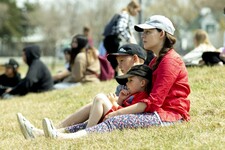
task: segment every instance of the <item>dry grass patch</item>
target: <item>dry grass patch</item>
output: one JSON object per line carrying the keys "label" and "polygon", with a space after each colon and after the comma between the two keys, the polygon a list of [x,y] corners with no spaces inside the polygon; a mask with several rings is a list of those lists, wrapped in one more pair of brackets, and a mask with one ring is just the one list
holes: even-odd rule
{"label": "dry grass patch", "polygon": [[224,93],[225,89],[224,67],[205,67],[201,68],[188,68],[189,74],[189,80],[192,92],[190,96],[191,102],[191,121],[187,123],[179,124],[169,127],[154,127],[146,129],[142,129],[118,131],[102,134],[94,134],[89,137],[75,140],[53,140],[40,137],[34,140],[25,140],[20,131],[16,118],[16,113],[20,112],[26,116],[32,123],[38,127],[41,127],[41,120],[45,117],[52,119],[55,124],[82,106],[92,101],[93,97],[100,92],[108,93],[113,92],[117,84],[115,81],[104,82],[97,84],[89,84],[64,90],[53,91],[40,94],[29,94],[23,97],[19,97],[5,101],[0,101],[0,107],[1,113],[0,118],[1,122],[0,131],[0,149],[86,149],[158,149],[224,149],[225,145],[225,97]]}

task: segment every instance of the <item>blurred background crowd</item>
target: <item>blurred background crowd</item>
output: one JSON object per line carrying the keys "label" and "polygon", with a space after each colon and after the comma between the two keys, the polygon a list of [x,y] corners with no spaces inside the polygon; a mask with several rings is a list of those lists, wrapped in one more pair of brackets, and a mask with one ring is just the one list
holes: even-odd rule
{"label": "blurred background crowd", "polygon": [[[42,50],[43,56],[50,56],[59,58],[63,58],[63,49],[71,43],[71,37],[77,33],[82,33],[83,27],[85,26],[91,29],[91,35],[93,39],[93,45],[98,48],[103,38],[102,35],[104,27],[112,16],[126,5],[130,0],[92,0],[88,1],[76,0],[60,0],[56,1],[50,0],[0,0],[0,56],[21,56],[21,50],[25,45],[32,44],[38,44]],[[224,39],[225,20],[223,12],[224,6],[224,1],[220,0],[169,0],[171,1],[163,0],[158,1],[154,0],[138,0],[141,5],[141,10],[138,17],[134,18],[136,22],[143,22],[149,16],[155,14],[167,15],[173,21],[176,28],[176,36],[178,40],[176,45],[179,52],[182,55],[186,53],[194,47],[193,38],[194,30],[199,28],[204,30],[207,32],[212,43],[216,48],[223,47]],[[138,40],[140,36],[136,35]]]}

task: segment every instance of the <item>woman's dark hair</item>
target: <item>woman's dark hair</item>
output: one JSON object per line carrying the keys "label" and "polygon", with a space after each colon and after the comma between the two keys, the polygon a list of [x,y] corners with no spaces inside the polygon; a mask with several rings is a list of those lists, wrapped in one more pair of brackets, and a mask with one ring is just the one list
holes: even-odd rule
{"label": "woman's dark hair", "polygon": [[[162,59],[168,51],[172,49],[174,44],[176,43],[176,39],[173,35],[169,34],[166,32],[165,31],[165,35],[166,37],[162,48],[159,52],[159,55],[154,65],[153,66],[153,70],[156,70],[158,66]],[[162,32],[162,30],[160,29],[155,29],[159,32]]]}
{"label": "woman's dark hair", "polygon": [[77,35],[72,38],[72,43],[75,38],[77,42],[77,46],[76,48],[72,48],[71,51],[71,57],[70,64],[73,64],[74,63],[74,59],[75,59],[78,53],[80,53],[83,48],[87,47],[88,43],[88,40],[86,36],[84,35],[79,34]]}

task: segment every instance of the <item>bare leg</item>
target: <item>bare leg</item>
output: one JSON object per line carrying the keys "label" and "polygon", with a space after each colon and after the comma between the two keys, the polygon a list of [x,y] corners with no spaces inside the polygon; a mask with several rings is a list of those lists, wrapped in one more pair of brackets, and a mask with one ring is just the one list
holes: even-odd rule
{"label": "bare leg", "polygon": [[63,128],[76,124],[86,121],[88,119],[92,105],[92,103],[90,103],[86,105],[81,108],[77,111],[71,115],[69,116],[60,123],[57,128]]}
{"label": "bare leg", "polygon": [[80,138],[86,136],[88,136],[88,133],[84,130],[80,130],[80,131],[73,133],[68,133],[70,134],[66,133],[61,133],[57,132],[57,139],[75,139]]}
{"label": "bare leg", "polygon": [[91,109],[88,121],[87,128],[95,125],[98,124],[99,120],[101,119],[103,115],[107,113],[112,107],[112,104],[105,94],[98,94],[95,98]]}

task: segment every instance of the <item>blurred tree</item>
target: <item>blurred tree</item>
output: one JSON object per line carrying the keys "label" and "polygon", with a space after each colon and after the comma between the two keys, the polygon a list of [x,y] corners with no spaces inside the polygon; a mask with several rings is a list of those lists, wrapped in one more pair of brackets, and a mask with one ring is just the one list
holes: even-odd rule
{"label": "blurred tree", "polygon": [[[93,37],[95,42],[98,43],[101,41],[102,35],[101,35],[104,29],[105,24],[106,24],[116,11],[115,7],[117,3],[113,0],[109,0],[106,4],[104,0],[98,0],[98,3],[91,1],[87,3],[79,0],[75,0],[73,1],[59,1],[56,3],[51,4],[48,8],[44,7],[41,7],[30,13],[29,14],[29,19],[31,22],[31,24],[35,24],[40,27],[45,37],[43,48],[44,48],[44,55],[49,55],[54,56],[55,54],[56,46],[61,40],[66,39],[71,40],[72,36],[76,34],[82,34],[82,30],[84,25],[90,26],[93,32]],[[108,11],[108,6],[110,6],[111,11]]]}
{"label": "blurred tree", "polygon": [[[150,16],[156,14],[164,15],[170,18],[173,22],[175,27],[176,27],[176,31],[175,33],[178,40],[176,45],[180,47],[181,41],[184,36],[189,37],[192,31],[200,27],[199,19],[201,10],[203,8],[208,7],[212,10],[213,15],[219,23],[221,28],[219,29],[224,32],[224,26],[225,22],[223,14],[224,2],[225,1],[219,0],[169,0],[171,1],[163,0],[158,1],[156,0],[143,0],[143,6],[142,4],[143,10],[143,21],[149,17]],[[193,41],[191,39],[189,42],[188,40],[188,45],[193,45]]]}
{"label": "blurred tree", "polygon": [[14,37],[20,37],[22,36],[23,30],[21,24],[22,18],[21,9],[16,6],[16,2],[14,1],[2,0],[0,1],[1,13],[0,18],[1,22],[0,27],[0,38],[1,38],[5,39],[10,40]]}
{"label": "blurred tree", "polygon": [[21,37],[26,36],[27,34],[27,30],[32,31],[33,27],[30,26],[28,18],[26,17],[27,11],[33,11],[34,7],[32,7],[32,4],[26,3],[25,7],[23,9],[18,7],[17,8],[16,1],[14,0],[0,0],[0,39],[1,43],[0,52],[4,55],[6,51],[8,54],[9,55],[15,55],[19,53],[19,52],[14,50],[14,49],[18,49],[16,46],[15,42],[19,45]]}

